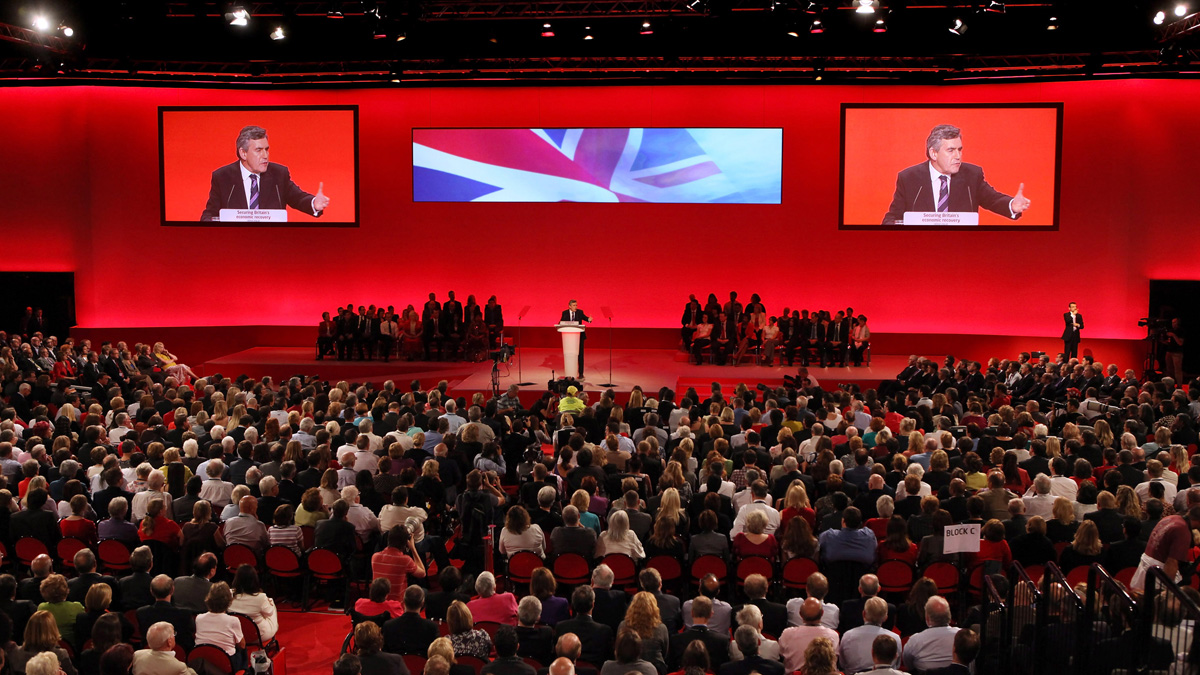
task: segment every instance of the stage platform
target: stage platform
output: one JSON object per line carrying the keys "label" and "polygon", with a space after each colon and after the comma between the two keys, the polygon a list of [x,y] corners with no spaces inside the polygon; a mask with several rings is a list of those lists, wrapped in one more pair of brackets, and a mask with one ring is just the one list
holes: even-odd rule
{"label": "stage platform", "polygon": [[[313,348],[255,347],[208,360],[201,364],[197,372],[204,375],[218,373],[231,378],[244,374],[257,379],[267,375],[280,382],[294,375],[315,375],[329,381],[369,382],[377,385],[387,380],[394,380],[397,387],[406,390],[410,381],[419,380],[423,388],[431,388],[444,378],[455,395],[470,396],[473,392],[490,392],[492,363],[376,361],[338,361],[334,359],[316,360]],[[647,394],[656,396],[661,387],[672,387],[680,398],[689,386],[706,395],[712,382],[719,382],[726,391],[732,391],[736,384],[781,386],[785,375],[795,375],[799,367],[752,365],[748,356],[740,366],[697,365],[687,362],[680,351],[668,349],[615,349],[612,353],[612,383],[620,401],[625,401],[634,386],[640,386]],[[562,350],[526,348],[519,361],[499,365],[500,390],[522,381],[534,384],[523,388],[530,402],[545,389],[552,377],[563,375]],[[859,367],[809,367],[809,373],[827,390],[842,384],[854,383],[863,388],[876,387],[881,380],[893,378],[907,363],[908,355],[873,355],[870,365]],[[584,389],[596,395],[604,389],[597,385],[610,382],[608,350],[588,350]]]}

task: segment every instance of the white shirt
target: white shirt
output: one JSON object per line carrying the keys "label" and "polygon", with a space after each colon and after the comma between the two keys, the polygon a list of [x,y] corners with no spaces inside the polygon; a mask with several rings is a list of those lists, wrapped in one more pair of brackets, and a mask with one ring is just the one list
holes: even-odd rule
{"label": "white shirt", "polygon": [[[820,624],[836,631],[840,621],[840,609],[838,605],[830,603],[822,602],[823,609],[823,613]],[[798,626],[803,625],[803,621],[800,615],[800,610],[803,603],[806,598],[801,597],[790,599],[786,604],[786,608],[789,626]]]}
{"label": "white shirt", "polygon": [[[720,489],[718,490],[718,494],[729,497],[732,501],[735,493],[735,486],[733,482],[723,480]],[[707,486],[706,481],[701,481],[698,487],[698,492],[703,493],[707,491]]]}
{"label": "white shirt", "polygon": [[1050,520],[1053,516],[1053,504],[1056,496],[1052,494],[1040,495],[1042,494],[1034,494],[1023,497],[1025,505],[1027,517],[1040,516],[1044,519]]}
{"label": "white shirt", "polygon": [[1051,489],[1050,494],[1055,497],[1065,497],[1071,501],[1075,501],[1078,493],[1078,486],[1073,479],[1063,476],[1053,476],[1051,479]]}
{"label": "white shirt", "polygon": [[449,434],[456,434],[459,428],[465,424],[466,424],[466,420],[455,413],[446,413],[440,416],[440,418],[448,420],[449,424]]}
{"label": "white shirt", "polygon": [[838,662],[843,673],[856,673],[872,668],[874,664],[872,656],[872,644],[875,638],[880,635],[886,635],[896,641],[897,657],[892,666],[900,665],[902,650],[901,637],[895,633],[878,625],[866,624],[847,631],[842,637],[838,649]]}
{"label": "white shirt", "polygon": [[1176,486],[1163,478],[1147,480],[1137,485],[1134,490],[1139,499],[1143,505],[1151,498],[1149,492],[1150,482],[1158,482],[1164,487],[1164,493],[1163,502],[1173,504],[1178,491]]}
{"label": "white shirt", "polygon": [[[247,169],[245,165],[239,161],[239,169],[241,173],[243,186],[245,194],[247,207],[248,209],[251,202],[251,183],[250,176],[254,173]],[[259,208],[263,208],[261,205],[263,191],[262,178],[262,174],[253,174],[257,176],[258,189],[260,201]],[[320,212],[313,208],[312,215],[317,216]],[[281,204],[280,207],[286,209],[286,204]]]}
{"label": "white shirt", "polygon": [[[780,647],[777,641],[767,639],[759,631],[758,636],[760,641],[757,655],[764,659],[774,661],[781,661]],[[737,661],[743,660],[743,656],[735,641],[731,641],[729,650],[730,660]]]}
{"label": "white shirt", "polygon": [[[736,493],[732,498],[732,507],[735,513],[739,512],[741,508],[753,501],[753,494],[749,487]],[[773,505],[773,497],[768,494],[763,501],[768,505]]]}
{"label": "white shirt", "polygon": [[765,502],[759,501],[754,501],[739,509],[729,535],[731,539],[744,531],[745,527],[746,518],[751,512],[756,510],[764,512],[767,516],[767,525],[764,530],[764,534],[773,534],[778,528],[780,521],[780,516],[779,512]]}
{"label": "white shirt", "polygon": [[355,526],[356,532],[363,543],[367,542],[371,535],[380,531],[379,526],[379,519],[366,507],[358,503],[351,505],[346,517],[346,520]]}
{"label": "white shirt", "polygon": [[[928,163],[930,173],[934,209],[936,212],[941,190],[941,177],[943,174],[935,168],[932,162]],[[954,176],[947,175],[947,179],[948,192],[953,189]],[[1012,200],[1010,200],[1009,206],[1010,216],[1015,219],[1016,215],[1012,210]]]}

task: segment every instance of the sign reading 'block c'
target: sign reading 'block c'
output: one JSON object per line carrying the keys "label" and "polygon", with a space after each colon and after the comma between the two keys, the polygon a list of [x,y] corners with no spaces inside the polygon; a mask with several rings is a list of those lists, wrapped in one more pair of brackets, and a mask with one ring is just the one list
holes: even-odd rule
{"label": "sign reading 'block c'", "polygon": [[962,524],[945,526],[944,533],[943,553],[976,553],[980,551],[980,538],[981,524]]}

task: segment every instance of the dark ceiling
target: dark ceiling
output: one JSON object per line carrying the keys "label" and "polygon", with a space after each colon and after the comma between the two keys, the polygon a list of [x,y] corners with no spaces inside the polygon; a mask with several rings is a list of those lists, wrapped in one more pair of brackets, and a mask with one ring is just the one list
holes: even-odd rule
{"label": "dark ceiling", "polygon": [[[432,0],[217,2],[202,0],[8,0],[0,11],[0,81],[26,83],[49,81],[174,82],[184,84],[259,82],[276,84],[473,82],[538,81],[544,82],[741,80],[893,82],[939,82],[1189,74],[1198,16],[1191,7],[1176,19],[1175,3],[1152,0],[1083,0],[997,3],[881,0],[874,14],[858,13],[850,0],[812,3],[798,0]],[[250,11],[248,26],[231,26],[227,18],[237,4]],[[961,36],[948,29],[957,18],[967,25]],[[1160,9],[1169,17],[1160,27],[1150,19]],[[40,31],[33,28],[36,15],[52,24]],[[812,21],[820,19],[825,32],[810,33]],[[273,41],[269,35],[280,27],[287,37]],[[74,35],[66,38],[59,24],[72,27]]]}

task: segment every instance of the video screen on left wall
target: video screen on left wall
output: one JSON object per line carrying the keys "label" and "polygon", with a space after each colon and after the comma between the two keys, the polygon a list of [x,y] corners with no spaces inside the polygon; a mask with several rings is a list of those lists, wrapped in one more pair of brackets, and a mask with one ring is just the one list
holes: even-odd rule
{"label": "video screen on left wall", "polygon": [[163,225],[322,227],[353,227],[358,225],[357,106],[290,106],[286,107],[159,107],[159,126],[161,218]]}

